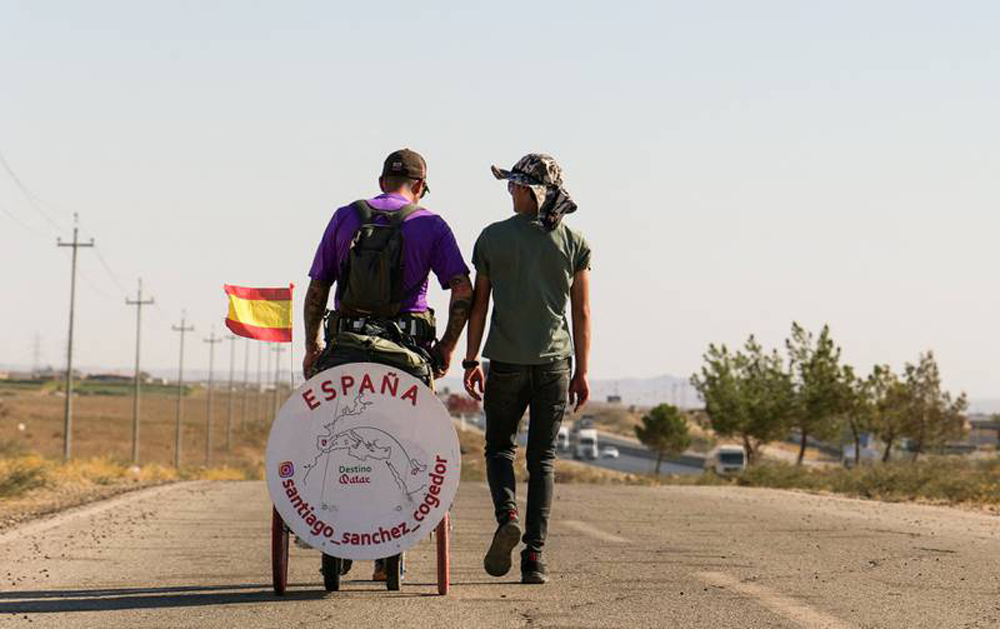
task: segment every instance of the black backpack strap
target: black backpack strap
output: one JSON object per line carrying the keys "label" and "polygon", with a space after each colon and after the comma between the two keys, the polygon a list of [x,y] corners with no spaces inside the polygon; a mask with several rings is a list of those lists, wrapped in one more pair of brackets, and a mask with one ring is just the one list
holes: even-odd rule
{"label": "black backpack strap", "polygon": [[400,225],[410,216],[423,208],[415,204],[408,204],[403,206],[396,211],[388,214],[390,218],[390,224],[394,226]]}
{"label": "black backpack strap", "polygon": [[358,200],[353,203],[352,206],[355,210],[362,224],[366,224],[370,222],[374,213],[373,208],[364,200]]}
{"label": "black backpack strap", "polygon": [[358,200],[352,204],[362,224],[366,224],[370,223],[375,215],[385,216],[388,220],[390,225],[394,227],[399,225],[414,213],[422,209],[421,207],[415,204],[407,204],[395,211],[389,211],[375,210],[366,200]]}

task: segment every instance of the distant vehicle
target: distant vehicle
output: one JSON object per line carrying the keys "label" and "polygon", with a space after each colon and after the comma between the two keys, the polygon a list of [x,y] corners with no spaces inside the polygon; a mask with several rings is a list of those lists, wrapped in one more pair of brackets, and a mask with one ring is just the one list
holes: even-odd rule
{"label": "distant vehicle", "polygon": [[569,428],[565,426],[560,427],[560,428],[556,438],[556,447],[558,451],[563,452],[570,450],[570,435]]}
{"label": "distant vehicle", "polygon": [[596,429],[580,429],[577,436],[576,444],[574,450],[574,458],[592,460],[597,459],[599,455],[598,446],[598,437]]}
{"label": "distant vehicle", "polygon": [[705,469],[713,471],[720,475],[736,474],[743,471],[746,466],[746,455],[743,447],[739,445],[722,445],[712,450],[709,454],[705,462]]}
{"label": "distant vehicle", "polygon": [[574,422],[570,431],[570,439],[575,440],[581,430],[593,428],[595,423],[593,415],[584,415],[582,418]]}
{"label": "distant vehicle", "polygon": [[619,458],[619,451],[617,447],[608,445],[610,446],[603,446],[600,450],[600,458],[610,458],[615,459]]}
{"label": "distant vehicle", "polygon": [[[872,434],[866,433],[861,435],[860,440],[860,461],[862,465],[871,464],[881,459],[882,452],[880,448],[881,443],[876,441]],[[842,462],[845,467],[854,467],[859,463],[855,459],[855,446],[853,442],[849,442],[844,444],[842,448]]]}

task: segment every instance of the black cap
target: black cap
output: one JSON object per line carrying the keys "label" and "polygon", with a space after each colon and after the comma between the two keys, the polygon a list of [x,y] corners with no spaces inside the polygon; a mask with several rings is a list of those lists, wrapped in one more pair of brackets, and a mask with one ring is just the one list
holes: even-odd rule
{"label": "black cap", "polygon": [[411,179],[422,180],[426,179],[427,173],[427,167],[426,162],[422,156],[408,148],[404,148],[393,152],[386,159],[383,167],[382,176],[403,176]]}

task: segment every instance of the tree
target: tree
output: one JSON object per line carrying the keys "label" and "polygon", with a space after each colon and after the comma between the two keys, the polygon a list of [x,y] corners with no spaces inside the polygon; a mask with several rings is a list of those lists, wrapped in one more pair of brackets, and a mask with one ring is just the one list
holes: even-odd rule
{"label": "tree", "polygon": [[856,465],[861,465],[861,435],[872,430],[875,413],[875,409],[871,383],[866,379],[856,376],[852,367],[845,365],[842,369],[842,380],[846,387],[848,394],[845,412],[846,423],[851,435],[854,447],[854,460]]}
{"label": "tree", "polygon": [[636,437],[651,450],[657,453],[657,460],[655,473],[659,475],[662,461],[665,456],[677,456],[684,452],[691,444],[691,438],[686,421],[681,415],[677,407],[667,404],[659,404],[641,419],[643,425],[635,427]]}
{"label": "tree", "polygon": [[868,392],[871,416],[871,427],[873,432],[885,445],[881,461],[886,462],[890,459],[893,446],[905,431],[905,419],[907,415],[908,397],[906,387],[888,365],[876,365],[866,380],[866,387]]}
{"label": "tree", "polygon": [[907,414],[903,423],[905,432],[913,441],[912,460],[916,461],[920,454],[932,447],[943,445],[947,440],[961,435],[964,424],[964,413],[967,407],[967,402],[964,392],[953,400],[950,393],[941,391],[940,373],[932,351],[920,355],[917,365],[907,364],[904,373],[904,382],[907,393]]}
{"label": "tree", "polygon": [[834,343],[828,326],[824,325],[818,337],[814,339],[813,335],[793,321],[791,336],[786,342],[792,381],[794,385],[792,427],[800,432],[800,447],[796,464],[802,464],[810,435],[823,441],[835,438],[839,431],[839,422],[849,409],[851,392],[849,383],[844,380],[844,373],[839,363],[841,351]]}
{"label": "tree", "polygon": [[758,458],[759,448],[764,444],[782,437],[787,432],[792,400],[792,386],[782,360],[776,351],[766,353],[753,336],[749,336],[742,351],[731,353],[725,345],[710,345],[704,357],[705,362],[700,373],[693,375],[691,381],[705,402],[705,411],[716,434],[723,437],[736,437],[741,440],[747,453],[748,463],[753,464]]}

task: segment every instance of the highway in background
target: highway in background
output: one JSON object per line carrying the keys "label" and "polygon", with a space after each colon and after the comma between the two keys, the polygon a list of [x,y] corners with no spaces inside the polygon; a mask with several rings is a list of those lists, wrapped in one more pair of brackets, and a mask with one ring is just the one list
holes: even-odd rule
{"label": "highway in background", "polygon": [[[619,449],[619,458],[599,458],[595,460],[580,460],[584,463],[618,471],[635,474],[651,474],[655,471],[656,463],[656,455],[637,442],[599,431],[598,441],[600,449],[609,444]],[[664,460],[659,470],[662,475],[673,475],[702,474],[704,458],[699,456],[685,454],[679,459],[670,461]],[[558,453],[560,458],[572,459],[572,450]]]}
{"label": "highway in background", "polygon": [[[639,474],[652,474],[656,467],[656,456],[638,441],[599,431],[598,436],[599,448],[609,445],[615,446],[619,452],[618,458],[599,458],[595,460],[580,460],[580,462],[626,473]],[[660,469],[661,475],[689,475],[702,473],[704,464],[704,456],[691,453],[686,453],[677,459],[664,460]],[[484,418],[480,416],[466,419],[466,425],[479,430],[485,430]],[[522,448],[527,443],[527,422],[523,422],[519,439]],[[560,459],[572,459],[572,446],[570,450],[557,452]],[[463,420],[456,418],[458,422]]]}

